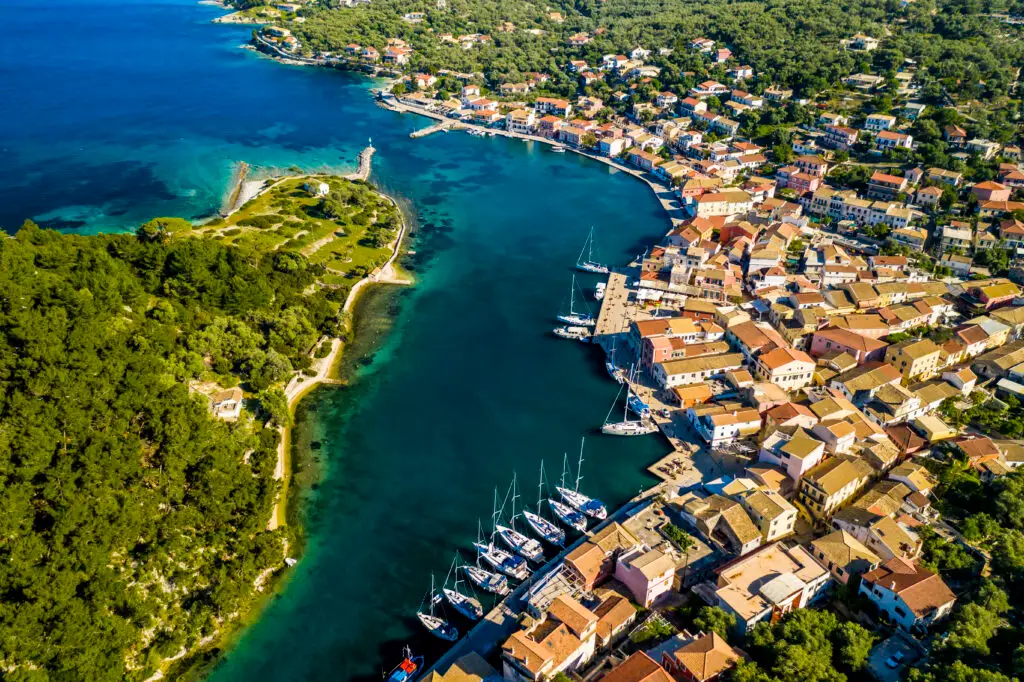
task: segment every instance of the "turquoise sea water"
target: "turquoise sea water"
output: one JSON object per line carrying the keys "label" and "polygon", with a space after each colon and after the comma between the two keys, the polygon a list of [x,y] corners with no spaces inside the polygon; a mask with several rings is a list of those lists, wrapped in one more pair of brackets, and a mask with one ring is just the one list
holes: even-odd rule
{"label": "turquoise sea water", "polygon": [[[220,11],[185,0],[99,2],[0,0],[9,29],[0,49],[0,224],[10,229],[28,216],[47,224],[89,232],[130,229],[153,215],[204,216],[218,208],[234,163],[242,159],[258,167],[349,168],[369,136],[378,150],[372,180],[410,206],[416,255],[405,260],[418,276],[417,287],[375,293],[357,317],[357,327],[375,338],[383,320],[390,331],[346,361],[355,376],[350,387],[321,389],[303,404],[296,443],[314,449],[322,474],[304,509],[309,546],[285,588],[222,660],[213,680],[344,680],[377,677],[407,642],[432,657],[443,650],[421,633],[413,615],[434,571],[442,580],[455,548],[470,549],[478,518],[490,515],[492,488],[505,487],[516,470],[527,500],[533,502],[538,464],[543,457],[554,479],[565,451],[574,459],[581,435],[588,438],[583,488],[614,506],[654,482],[642,470],[668,449],[660,438],[616,439],[595,433],[616,393],[595,349],[550,337],[554,314],[568,293],[572,265],[590,226],[597,228],[599,254],[609,262],[624,262],[664,231],[668,223],[645,185],[574,155],[557,155],[517,141],[442,134],[411,141],[407,134],[429,122],[378,109],[367,96],[368,82],[342,73],[282,66],[238,48],[251,29],[208,24]],[[582,277],[588,293],[595,279]]]}

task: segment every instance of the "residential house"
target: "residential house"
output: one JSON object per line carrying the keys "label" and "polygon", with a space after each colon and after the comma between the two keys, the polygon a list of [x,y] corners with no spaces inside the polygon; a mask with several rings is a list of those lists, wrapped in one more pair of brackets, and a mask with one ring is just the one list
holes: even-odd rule
{"label": "residential house", "polygon": [[829,518],[867,484],[874,472],[870,465],[860,458],[847,455],[841,455],[825,460],[802,476],[798,501],[818,520],[822,521]]}
{"label": "residential house", "polygon": [[811,542],[811,552],[818,561],[829,569],[835,579],[844,584],[848,584],[851,578],[860,576],[877,568],[881,562],[880,558],[849,532],[842,530],[836,530]]}
{"label": "residential house", "polygon": [[623,662],[598,679],[602,682],[674,682],[673,678],[665,669],[643,651],[636,651]]}
{"label": "residential house", "polygon": [[873,602],[889,619],[907,631],[926,629],[950,613],[957,597],[939,576],[924,568],[899,557],[894,557],[876,569],[863,575],[858,592]]}
{"label": "residential house", "polygon": [[789,348],[776,348],[758,356],[754,370],[757,377],[761,379],[775,384],[788,391],[794,391],[811,384],[815,362],[811,357],[802,351]]}
{"label": "residential house", "polygon": [[675,563],[669,556],[656,549],[636,548],[619,556],[616,563],[615,578],[624,584],[633,596],[635,602],[646,608],[650,607],[660,596],[671,591],[675,574]]}
{"label": "residential house", "polygon": [[937,373],[941,349],[933,342],[926,338],[921,339],[912,339],[891,345],[886,349],[885,362],[897,368],[905,379],[927,379]]}
{"label": "residential house", "polygon": [[662,665],[671,674],[672,679],[684,682],[716,682],[723,679],[726,673],[733,668],[742,657],[741,652],[731,647],[720,634],[713,632],[709,634],[701,633],[690,641],[670,653],[666,651],[662,655]]}
{"label": "residential house", "polygon": [[831,327],[814,332],[810,346],[810,355],[814,357],[820,357],[833,353],[846,353],[855,359],[858,366],[870,362],[882,360],[888,344],[875,338],[862,335],[848,329],[836,327]]}
{"label": "residential house", "polygon": [[586,664],[593,657],[596,647],[597,616],[573,598],[561,594],[553,600],[544,619],[530,623],[527,627],[512,634],[502,645],[503,678],[513,682],[539,682],[550,678],[561,672],[576,670]]}
{"label": "residential house", "polygon": [[800,546],[790,546],[780,542],[765,546],[718,569],[716,584],[701,592],[702,597],[736,617],[735,630],[741,634],[748,632],[761,622],[774,622],[790,612],[805,607],[824,591],[829,581],[829,572],[815,560],[808,550]]}

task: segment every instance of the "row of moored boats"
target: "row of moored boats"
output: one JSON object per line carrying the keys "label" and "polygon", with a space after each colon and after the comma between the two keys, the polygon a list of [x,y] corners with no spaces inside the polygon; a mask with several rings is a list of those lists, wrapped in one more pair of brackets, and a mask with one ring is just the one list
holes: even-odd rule
{"label": "row of moored boats", "polygon": [[[475,544],[476,564],[463,564],[460,553],[456,552],[443,586],[437,591],[432,575],[430,592],[426,595],[417,612],[417,617],[430,633],[446,641],[456,641],[460,633],[446,615],[448,607],[470,621],[479,620],[485,613],[477,589],[499,597],[510,594],[514,581],[524,581],[532,574],[534,565],[540,565],[546,560],[545,545],[562,549],[567,539],[566,529],[581,533],[586,531],[589,518],[598,521],[607,518],[607,507],[600,501],[579,491],[584,448],[582,443],[574,487],[567,486],[568,463],[564,461],[561,484],[555,487],[556,497],[544,497],[545,478],[542,462],[535,511],[524,509],[516,514],[516,504],[519,497],[515,475],[505,501],[512,501],[507,523],[501,523],[504,516],[504,501],[500,507],[495,493],[491,534],[486,538],[480,529]],[[554,519],[543,516],[544,502]],[[517,520],[523,521],[523,531],[516,527]]]}

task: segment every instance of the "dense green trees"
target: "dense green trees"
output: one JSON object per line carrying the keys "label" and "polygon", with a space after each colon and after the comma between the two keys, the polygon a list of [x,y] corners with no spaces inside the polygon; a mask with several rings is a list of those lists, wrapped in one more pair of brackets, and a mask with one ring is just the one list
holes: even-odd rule
{"label": "dense green trees", "polygon": [[830,612],[812,609],[801,609],[790,614],[774,625],[766,622],[758,624],[748,636],[745,648],[751,653],[751,662],[739,666],[730,674],[733,682],[845,682],[849,673],[853,679],[861,679],[869,652],[877,637],[855,622],[841,622]]}
{"label": "dense green trees", "polygon": [[318,294],[305,295],[317,273],[298,253],[248,257],[211,239],[168,236],[185,228],[177,221],[160,218],[131,235],[76,237],[41,230],[29,223],[12,239],[0,240],[0,509],[0,638],[5,678],[41,679],[144,680],[159,662],[215,632],[247,607],[259,572],[282,561],[282,537],[265,530],[275,492],[276,432],[248,423],[228,424],[210,417],[205,400],[190,393],[188,381],[207,378],[260,391],[266,414],[277,422],[289,419],[280,389],[268,389],[305,362],[319,335],[335,331],[335,305]]}

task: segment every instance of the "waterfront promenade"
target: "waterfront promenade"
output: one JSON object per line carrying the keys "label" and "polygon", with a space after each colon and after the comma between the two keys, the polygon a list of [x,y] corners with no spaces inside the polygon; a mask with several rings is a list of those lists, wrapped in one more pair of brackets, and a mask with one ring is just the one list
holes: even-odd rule
{"label": "waterfront promenade", "polygon": [[[630,175],[646,183],[650,188],[666,213],[674,228],[688,218],[675,190],[660,178],[650,173],[626,165],[615,159],[603,156],[588,150],[569,146],[546,137],[484,127],[463,121],[458,121],[459,129],[468,131],[472,130],[503,137],[533,142],[562,148]],[[401,113],[411,113],[443,122],[453,120],[438,112],[420,106],[401,101],[393,95],[387,95],[377,101],[385,108]]]}

